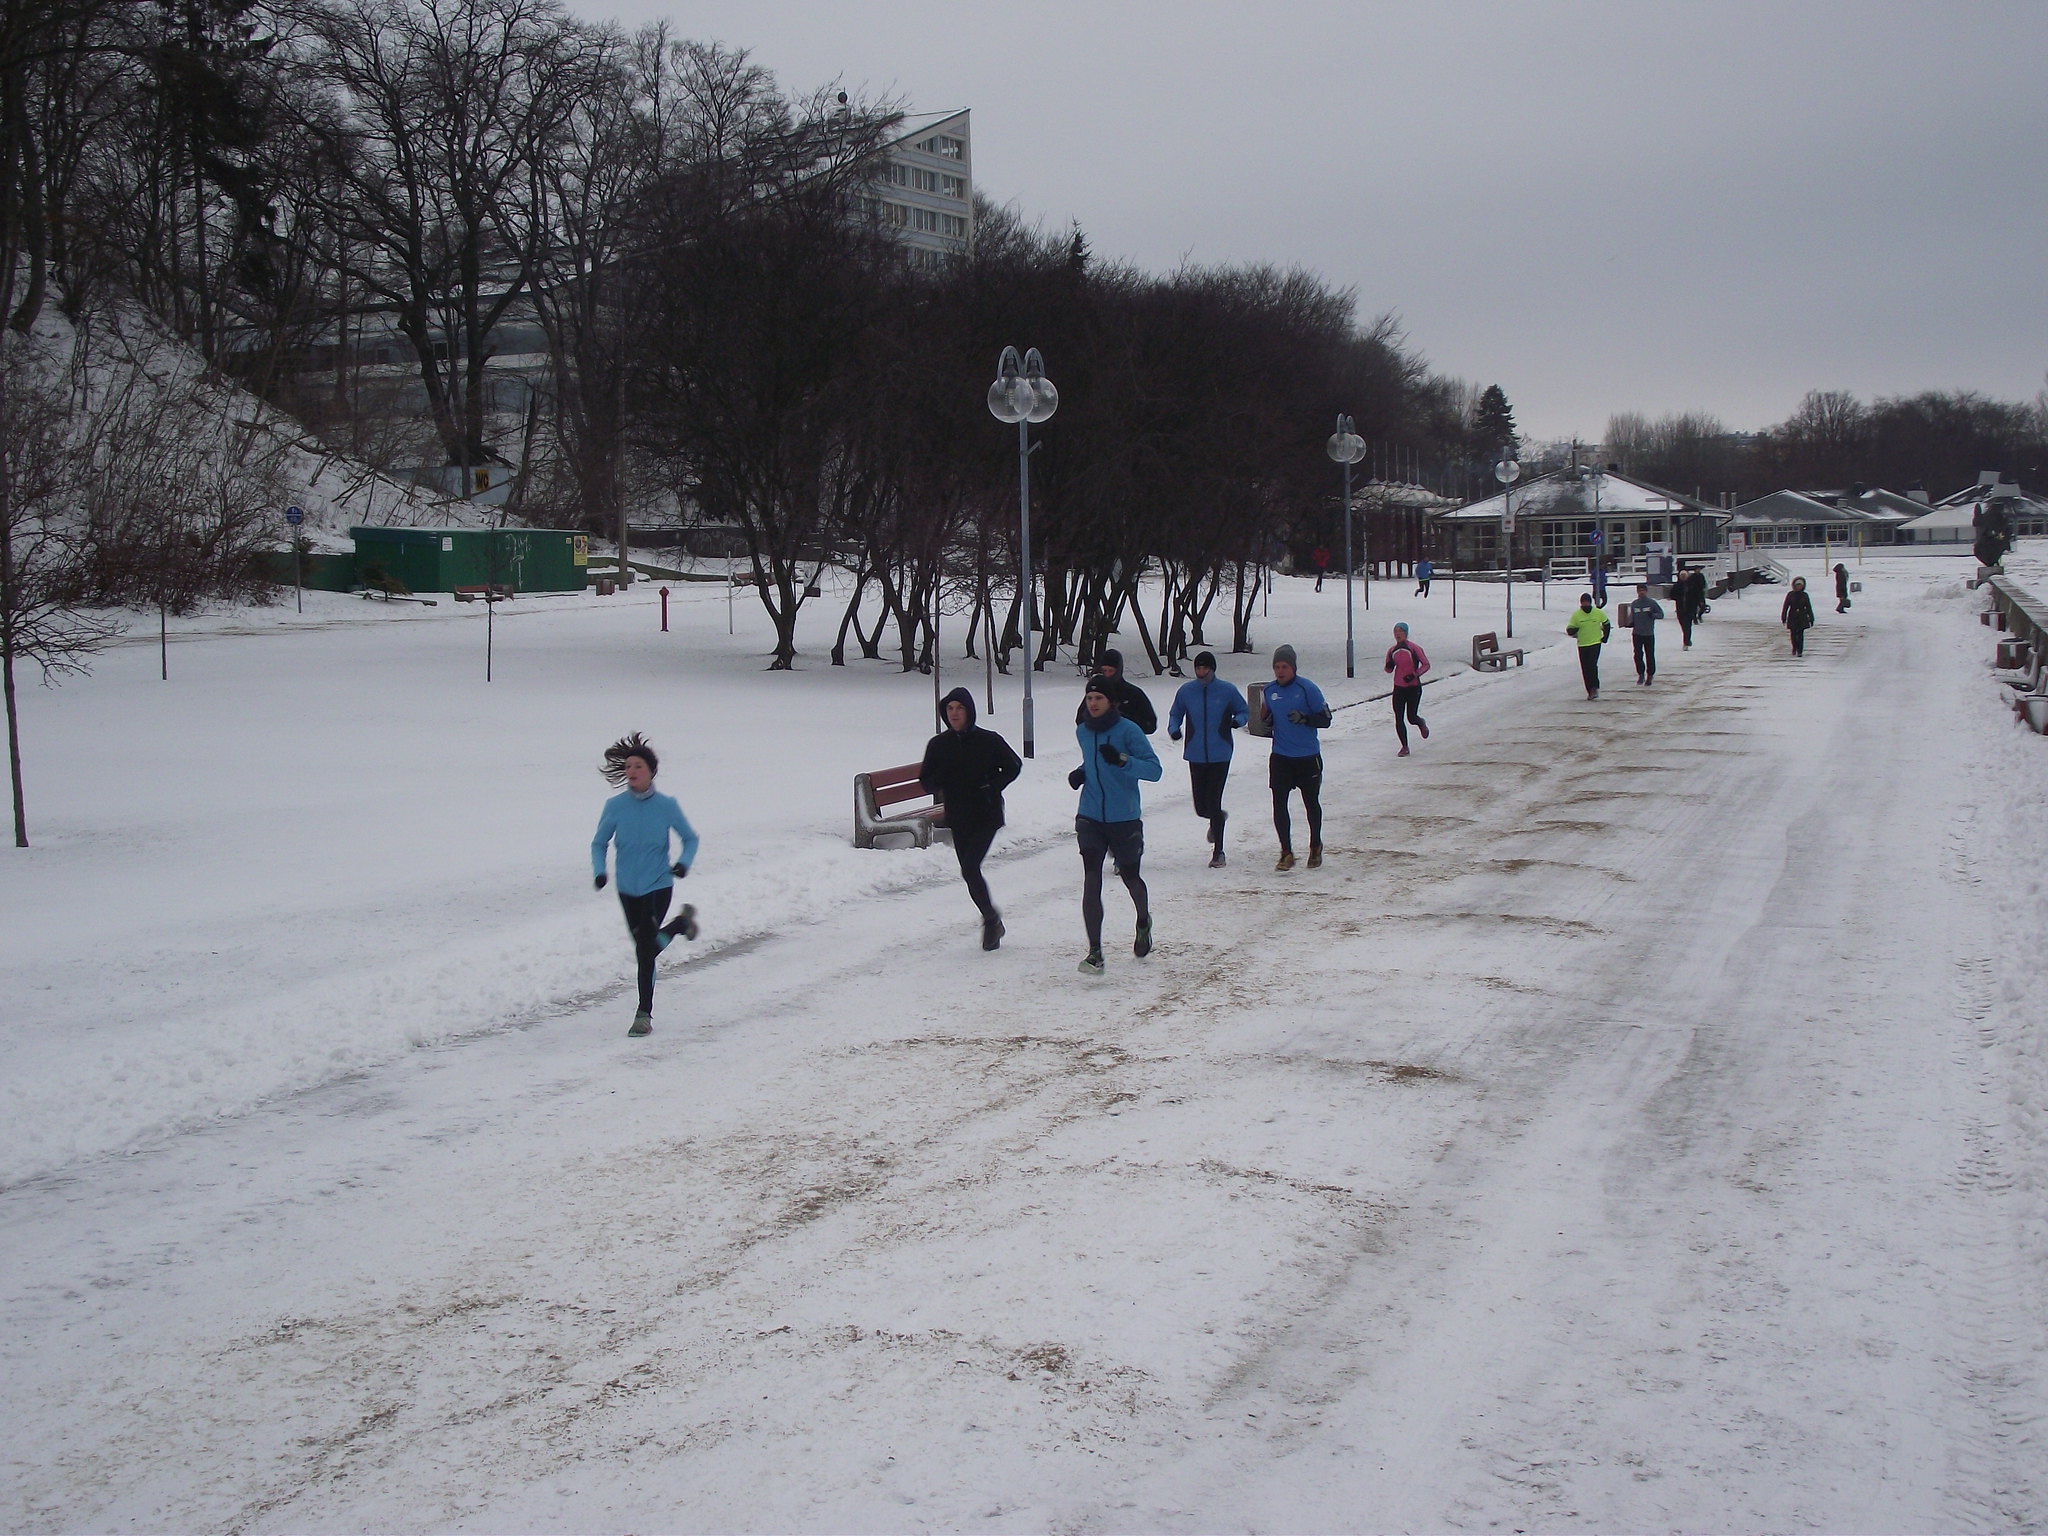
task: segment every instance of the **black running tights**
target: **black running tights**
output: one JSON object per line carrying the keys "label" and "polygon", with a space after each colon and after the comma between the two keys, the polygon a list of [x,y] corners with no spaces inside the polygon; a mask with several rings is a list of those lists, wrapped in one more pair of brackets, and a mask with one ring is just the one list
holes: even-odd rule
{"label": "black running tights", "polygon": [[1405,748],[1410,742],[1407,726],[1411,719],[1418,727],[1424,723],[1418,709],[1423,690],[1420,683],[1411,685],[1394,687],[1391,695],[1394,720],[1400,745]]}
{"label": "black running tights", "polygon": [[659,931],[669,907],[674,887],[664,886],[643,895],[629,895],[621,891],[619,897],[626,923],[635,943],[640,1010],[651,1014],[656,960],[662,948]]}
{"label": "black running tights", "polygon": [[[1081,851],[1084,867],[1082,910],[1090,952],[1100,952],[1102,945],[1102,931],[1105,913],[1103,899],[1103,868],[1108,855],[1108,849],[1084,847]],[[1133,901],[1137,920],[1141,922],[1149,919],[1149,892],[1137,865],[1120,869],[1118,873]]]}
{"label": "black running tights", "polygon": [[997,828],[966,828],[954,827],[952,831],[953,844],[961,873],[971,899],[985,920],[997,915],[981,866],[992,845]]}

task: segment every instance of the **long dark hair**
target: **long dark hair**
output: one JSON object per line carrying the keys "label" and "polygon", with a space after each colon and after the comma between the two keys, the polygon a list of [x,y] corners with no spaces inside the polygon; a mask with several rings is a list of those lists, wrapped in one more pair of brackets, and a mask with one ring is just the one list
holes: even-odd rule
{"label": "long dark hair", "polygon": [[600,774],[615,787],[622,787],[626,782],[626,764],[629,757],[641,757],[647,765],[650,775],[658,773],[658,758],[651,746],[638,731],[618,740],[605,749]]}

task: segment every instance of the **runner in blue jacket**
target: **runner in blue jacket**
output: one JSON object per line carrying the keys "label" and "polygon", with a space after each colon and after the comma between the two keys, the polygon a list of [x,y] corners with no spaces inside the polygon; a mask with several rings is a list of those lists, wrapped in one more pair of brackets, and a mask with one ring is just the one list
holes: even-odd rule
{"label": "runner in blue jacket", "polygon": [[1075,727],[1082,763],[1069,776],[1070,786],[1081,791],[1074,828],[1084,867],[1083,916],[1090,949],[1078,968],[1085,974],[1100,976],[1105,970],[1101,940],[1103,919],[1102,874],[1105,858],[1113,855],[1117,873],[1132,898],[1137,915],[1134,954],[1144,958],[1153,946],[1148,890],[1140,872],[1143,844],[1141,781],[1160,781],[1164,770],[1144,732],[1117,712],[1111,680],[1098,675],[1089,679],[1083,703],[1083,722]]}
{"label": "runner in blue jacket", "polygon": [[1318,732],[1332,723],[1328,704],[1316,684],[1298,675],[1296,650],[1290,645],[1280,645],[1273,654],[1274,680],[1263,685],[1259,691],[1261,718],[1270,722],[1272,749],[1269,775],[1275,826],[1281,850],[1276,869],[1285,872],[1295,867],[1288,802],[1291,791],[1300,790],[1311,842],[1306,867],[1318,869],[1323,860],[1320,788],[1323,767]]}
{"label": "runner in blue jacket", "polygon": [[1232,732],[1248,723],[1248,703],[1235,685],[1216,677],[1216,657],[1207,649],[1194,657],[1195,678],[1179,688],[1168,715],[1169,738],[1184,742],[1184,758],[1188,762],[1195,813],[1209,820],[1209,839],[1213,846],[1210,868],[1225,867],[1223,843],[1227,814],[1223,807],[1223,795],[1234,751]]}
{"label": "runner in blue jacket", "polygon": [[[655,961],[659,953],[678,935],[694,941],[698,935],[694,906],[685,904],[673,919],[663,922],[671,901],[674,880],[686,876],[700,842],[675,800],[652,789],[659,758],[637,731],[606,749],[601,774],[623,791],[606,801],[591,846],[594,887],[601,892],[608,884],[607,855],[615,846],[619,901],[636,948],[639,1007],[628,1035],[641,1037],[650,1033]],[[680,840],[680,852],[672,856],[671,832]]]}

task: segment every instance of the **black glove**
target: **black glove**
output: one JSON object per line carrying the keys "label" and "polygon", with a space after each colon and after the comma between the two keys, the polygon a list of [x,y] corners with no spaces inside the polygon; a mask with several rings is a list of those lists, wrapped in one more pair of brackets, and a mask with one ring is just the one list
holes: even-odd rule
{"label": "black glove", "polygon": [[1177,742],[1181,740],[1181,733],[1178,729],[1169,731],[1169,736],[1170,740]]}
{"label": "black glove", "polygon": [[601,891],[608,885],[608,875],[601,873],[594,876],[594,890]]}
{"label": "black glove", "polygon": [[671,873],[678,878],[686,877],[688,873],[688,866],[680,860],[671,865]]}
{"label": "black glove", "polygon": [[1101,757],[1112,766],[1119,767],[1126,765],[1129,761],[1128,755],[1113,747],[1103,746],[1100,752]]}
{"label": "black glove", "polygon": [[1299,709],[1288,711],[1287,719],[1298,726],[1306,722],[1307,716]]}
{"label": "black glove", "polygon": [[1077,790],[1083,787],[1086,777],[1084,768],[1076,767],[1068,776],[1069,787]]}

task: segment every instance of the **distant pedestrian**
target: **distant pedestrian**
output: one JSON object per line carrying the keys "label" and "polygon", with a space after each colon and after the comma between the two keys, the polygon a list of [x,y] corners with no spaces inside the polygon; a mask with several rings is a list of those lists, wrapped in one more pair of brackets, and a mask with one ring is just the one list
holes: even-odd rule
{"label": "distant pedestrian", "polygon": [[[615,848],[619,899],[637,954],[638,1010],[627,1034],[637,1037],[650,1034],[655,964],[658,955],[677,935],[693,941],[698,935],[694,906],[685,904],[675,918],[663,923],[673,895],[673,880],[685,877],[696,856],[700,841],[674,799],[653,789],[659,757],[637,731],[607,747],[600,773],[612,784],[623,788],[605,803],[591,846],[594,888],[600,892],[608,885],[607,854]],[[670,833],[679,840],[679,849],[671,852]]]}
{"label": "distant pedestrian", "polygon": [[963,880],[982,919],[982,948],[995,951],[1006,931],[980,867],[1005,820],[1003,794],[1022,774],[1022,761],[1002,736],[978,725],[972,692],[961,686],[947,694],[941,706],[946,728],[930,738],[920,770],[920,785],[942,803],[945,826],[949,829]]}
{"label": "distant pedestrian", "polygon": [[1593,563],[1591,574],[1592,589],[1596,606],[1604,609],[1607,604],[1609,579],[1605,558],[1596,558]]}
{"label": "distant pedestrian", "polygon": [[1227,815],[1222,801],[1234,751],[1233,731],[1248,724],[1248,703],[1236,686],[1216,676],[1216,656],[1206,649],[1194,657],[1195,678],[1181,685],[1170,708],[1167,727],[1170,739],[1184,742],[1184,756],[1189,770],[1195,813],[1209,821],[1209,840],[1213,847],[1210,868],[1225,868],[1224,832]]}
{"label": "distant pedestrian", "polygon": [[1143,839],[1141,781],[1159,781],[1164,770],[1144,733],[1117,711],[1112,681],[1098,674],[1089,679],[1083,702],[1083,721],[1075,727],[1082,762],[1069,776],[1070,786],[1081,791],[1074,828],[1084,868],[1082,910],[1089,948],[1078,969],[1085,975],[1104,975],[1102,875],[1105,859],[1111,859],[1135,906],[1136,926],[1133,953],[1141,959],[1153,949],[1149,893],[1141,874]]}
{"label": "distant pedestrian", "polygon": [[1330,552],[1326,547],[1318,546],[1312,551],[1311,560],[1317,573],[1315,591],[1319,593],[1323,588],[1324,581],[1331,558]]}
{"label": "distant pedestrian", "polygon": [[1392,702],[1393,716],[1399,742],[1398,757],[1410,756],[1410,745],[1407,725],[1411,720],[1424,740],[1431,732],[1418,711],[1423,689],[1422,677],[1431,667],[1427,655],[1409,638],[1409,625],[1397,622],[1394,626],[1394,643],[1386,653],[1384,670],[1393,676]]}
{"label": "distant pedestrian", "polygon": [[1791,655],[1803,657],[1805,632],[1815,624],[1815,615],[1804,577],[1795,577],[1781,608],[1781,622],[1787,627],[1790,637]]}
{"label": "distant pedestrian", "polygon": [[1836,610],[1838,614],[1847,612],[1851,606],[1849,591],[1849,574],[1845,564],[1837,563],[1833,569],[1837,600]]}
{"label": "distant pedestrian", "polygon": [[[1111,685],[1111,696],[1121,716],[1130,721],[1148,736],[1156,732],[1158,723],[1155,709],[1146,693],[1126,677],[1123,654],[1114,648],[1104,651],[1095,673]],[[1086,718],[1085,703],[1077,709],[1076,724],[1081,724]]]}
{"label": "distant pedestrian", "polygon": [[1657,669],[1655,649],[1655,624],[1665,616],[1663,609],[1650,595],[1648,585],[1639,583],[1636,588],[1636,598],[1628,605],[1625,616],[1632,633],[1634,663],[1639,685],[1653,685]]}
{"label": "distant pedestrian", "polygon": [[1308,869],[1320,868],[1323,858],[1320,788],[1323,768],[1318,731],[1331,725],[1331,711],[1318,686],[1298,675],[1296,648],[1284,644],[1275,649],[1272,664],[1274,679],[1260,687],[1257,696],[1260,718],[1269,724],[1272,743],[1269,774],[1275,828],[1281,852],[1275,869],[1284,873],[1295,866],[1289,807],[1290,794],[1299,790],[1309,830]]}
{"label": "distant pedestrian", "polygon": [[1418,562],[1415,569],[1418,584],[1415,595],[1426,598],[1429,594],[1430,587],[1434,572],[1433,562],[1425,558]]}
{"label": "distant pedestrian", "polygon": [[1588,700],[1597,699],[1600,685],[1599,674],[1600,648],[1611,633],[1611,624],[1604,609],[1596,606],[1594,593],[1582,593],[1578,608],[1573,611],[1565,627],[1566,633],[1576,641],[1582,678]]}
{"label": "distant pedestrian", "polygon": [[1703,572],[1696,568],[1686,568],[1680,575],[1674,596],[1674,604],[1684,649],[1691,649],[1693,630],[1702,617],[1706,604],[1706,580]]}

